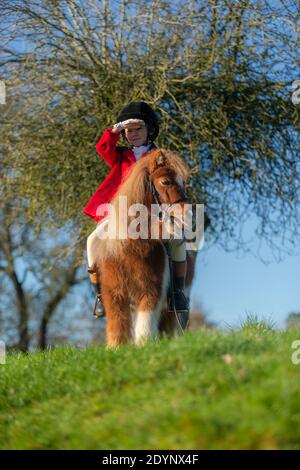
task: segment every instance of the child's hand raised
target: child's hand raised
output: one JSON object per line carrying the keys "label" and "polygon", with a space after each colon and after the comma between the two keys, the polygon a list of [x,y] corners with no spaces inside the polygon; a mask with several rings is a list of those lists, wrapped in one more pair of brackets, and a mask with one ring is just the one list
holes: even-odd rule
{"label": "child's hand raised", "polygon": [[140,124],[144,124],[144,121],[139,119],[129,119],[118,123],[113,126],[113,128],[111,132],[116,133],[121,133],[125,128],[129,128],[133,126],[132,125]]}

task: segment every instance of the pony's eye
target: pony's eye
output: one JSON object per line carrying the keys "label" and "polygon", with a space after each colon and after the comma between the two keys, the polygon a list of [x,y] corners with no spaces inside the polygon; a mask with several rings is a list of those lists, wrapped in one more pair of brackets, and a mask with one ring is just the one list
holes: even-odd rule
{"label": "pony's eye", "polygon": [[164,179],[166,180],[162,180],[161,183],[163,185],[167,185],[171,184],[170,180]]}

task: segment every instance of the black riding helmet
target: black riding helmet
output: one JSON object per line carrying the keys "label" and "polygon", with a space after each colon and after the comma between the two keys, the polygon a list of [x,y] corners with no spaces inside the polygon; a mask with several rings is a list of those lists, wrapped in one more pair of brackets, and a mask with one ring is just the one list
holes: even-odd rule
{"label": "black riding helmet", "polygon": [[140,101],[134,101],[126,105],[120,113],[117,118],[117,122],[121,122],[130,119],[139,119],[143,120],[146,124],[148,128],[148,136],[151,141],[154,141],[157,137],[159,133],[159,122],[157,116],[153,110],[146,102]]}

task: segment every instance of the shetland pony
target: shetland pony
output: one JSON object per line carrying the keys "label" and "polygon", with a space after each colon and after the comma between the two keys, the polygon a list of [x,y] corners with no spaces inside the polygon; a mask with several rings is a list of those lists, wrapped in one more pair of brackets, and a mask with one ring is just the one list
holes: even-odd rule
{"label": "shetland pony", "polygon": [[[158,238],[123,238],[118,235],[114,239],[110,238],[99,239],[96,268],[101,284],[102,298],[106,314],[106,340],[108,348],[114,348],[131,340],[140,345],[164,332],[170,334],[176,331],[177,321],[173,313],[168,312],[167,293],[170,281],[169,262],[165,246],[161,239],[162,233],[160,226]],[[170,151],[158,149],[153,149],[142,156],[135,165],[130,168],[111,203],[113,212],[106,217],[107,228],[114,223],[116,229],[126,230],[132,221],[129,210],[125,215],[120,203],[122,195],[126,197],[128,209],[133,204],[143,204],[147,209],[147,221],[150,235],[151,217],[151,204],[183,204],[188,202],[184,189],[184,185],[190,174],[190,170],[180,157]],[[187,288],[190,286],[194,272],[195,256],[188,256],[186,283]]]}

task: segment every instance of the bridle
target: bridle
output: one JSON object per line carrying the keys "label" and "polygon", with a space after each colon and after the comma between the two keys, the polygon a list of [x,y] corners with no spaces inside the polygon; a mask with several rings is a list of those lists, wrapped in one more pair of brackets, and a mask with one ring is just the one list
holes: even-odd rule
{"label": "bridle", "polygon": [[159,193],[149,175],[149,179],[150,189],[156,204],[159,206],[161,205],[161,203],[159,199],[160,197]]}
{"label": "bridle", "polygon": [[[166,214],[171,206],[176,203],[178,203],[182,200],[172,203],[168,203],[170,204],[164,203],[166,207],[166,205],[167,205],[167,209],[162,209],[161,206],[162,204],[160,200],[160,195],[152,180],[150,176],[149,177],[149,183],[150,189],[154,199],[155,203],[158,205],[159,209],[159,214],[162,214],[162,216],[166,215]],[[185,197],[185,192],[184,195]]]}
{"label": "bridle", "polygon": [[168,212],[168,209],[173,205],[169,203],[170,204],[165,203],[165,207],[166,205],[168,206],[163,209],[161,206],[162,204],[160,200],[160,195],[158,191],[150,177],[149,178],[150,189],[154,199],[155,203],[158,205],[159,209],[158,215],[160,219],[164,219]]}

